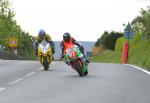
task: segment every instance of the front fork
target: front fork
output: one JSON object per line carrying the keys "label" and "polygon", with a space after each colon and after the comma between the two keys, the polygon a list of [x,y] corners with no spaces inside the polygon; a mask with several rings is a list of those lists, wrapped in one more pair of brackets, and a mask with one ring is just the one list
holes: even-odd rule
{"label": "front fork", "polygon": [[43,65],[45,61],[45,57],[46,59],[46,61],[50,64],[52,61],[52,57],[49,55],[45,56],[41,55],[40,57],[40,61]]}

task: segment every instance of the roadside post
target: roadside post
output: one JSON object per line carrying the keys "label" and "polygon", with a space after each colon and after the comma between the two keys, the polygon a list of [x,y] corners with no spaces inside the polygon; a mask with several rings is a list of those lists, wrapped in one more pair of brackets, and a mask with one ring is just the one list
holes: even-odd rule
{"label": "roadside post", "polygon": [[128,53],[129,55],[129,39],[132,39],[133,37],[133,31],[129,22],[128,24],[124,30],[124,35],[125,41],[123,45],[122,59],[122,63],[125,64],[126,64],[129,58]]}

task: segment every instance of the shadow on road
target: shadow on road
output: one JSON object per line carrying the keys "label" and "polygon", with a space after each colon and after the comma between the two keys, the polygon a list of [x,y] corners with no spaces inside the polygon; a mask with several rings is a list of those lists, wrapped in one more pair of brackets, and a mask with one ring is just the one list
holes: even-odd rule
{"label": "shadow on road", "polygon": [[101,78],[100,76],[96,75],[89,75],[81,77],[77,74],[75,75],[66,75],[65,78],[98,78],[96,79]]}

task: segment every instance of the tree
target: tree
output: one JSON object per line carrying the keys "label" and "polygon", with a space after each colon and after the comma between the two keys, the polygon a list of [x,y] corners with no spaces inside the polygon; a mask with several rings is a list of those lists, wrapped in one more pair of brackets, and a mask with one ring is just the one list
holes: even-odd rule
{"label": "tree", "polygon": [[17,25],[16,24],[15,20],[13,20],[14,15],[15,15],[13,11],[11,11],[11,9],[9,7],[10,4],[9,4],[8,0],[1,0],[0,5],[0,36],[2,40],[3,38],[3,42],[5,46],[6,44],[6,40],[7,42],[6,38],[11,34],[13,29],[13,25]]}
{"label": "tree", "polygon": [[99,47],[106,48],[104,44],[105,44],[106,39],[109,34],[108,31],[104,31],[104,32],[100,38],[96,41],[95,46],[97,47],[101,46]]}
{"label": "tree", "polygon": [[141,9],[140,14],[140,16],[137,16],[132,22],[134,32],[137,33],[143,34],[144,38],[146,39],[150,39],[150,7],[147,7],[147,10]]}
{"label": "tree", "polygon": [[16,20],[14,20],[15,13],[14,12],[10,7],[10,4],[8,0],[1,0],[0,3],[0,44],[5,45],[7,49],[8,50],[9,50],[8,41],[9,38],[17,38],[18,40],[18,45],[17,47],[19,55],[20,55],[26,58],[27,59],[31,59],[29,58],[33,57],[33,52],[34,54],[32,45],[31,36],[30,37],[29,33],[24,32],[19,25],[18,26]]}
{"label": "tree", "polygon": [[123,36],[123,33],[115,32],[113,31],[109,33],[106,31],[105,31],[101,37],[96,41],[95,46],[97,47],[101,47],[105,49],[107,49],[114,50],[115,48],[116,41],[118,38]]}

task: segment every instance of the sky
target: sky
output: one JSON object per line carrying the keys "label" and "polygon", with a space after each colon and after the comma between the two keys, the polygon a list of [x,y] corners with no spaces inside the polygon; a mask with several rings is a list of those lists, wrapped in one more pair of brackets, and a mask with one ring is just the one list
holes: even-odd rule
{"label": "sky", "polygon": [[40,29],[44,29],[48,35],[49,34],[52,38],[53,40],[57,40],[58,41],[62,40],[62,37],[65,32],[69,32],[76,40],[81,41],[95,41],[99,38],[100,38],[103,32],[107,30],[108,31],[122,31],[123,33],[124,28],[122,24],[126,24],[131,21],[138,15],[141,8],[145,8],[150,5],[150,0],[10,0],[13,9],[16,14],[14,19],[16,20],[18,25],[20,25],[22,29],[26,32],[29,32],[30,35],[37,36]]}

